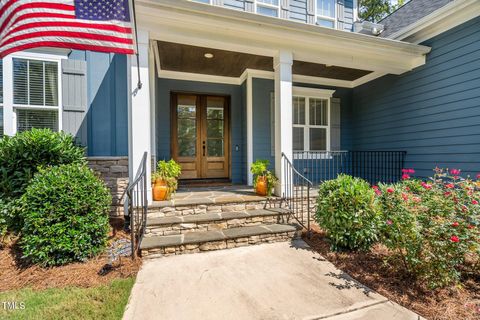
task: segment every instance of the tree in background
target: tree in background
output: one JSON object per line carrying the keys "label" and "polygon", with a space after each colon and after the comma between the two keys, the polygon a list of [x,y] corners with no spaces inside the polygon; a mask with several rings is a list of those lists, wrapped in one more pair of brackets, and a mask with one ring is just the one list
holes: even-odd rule
{"label": "tree in background", "polygon": [[377,22],[403,5],[407,1],[403,0],[397,0],[396,4],[392,3],[392,0],[359,0],[359,15],[360,19],[367,21],[373,22]]}

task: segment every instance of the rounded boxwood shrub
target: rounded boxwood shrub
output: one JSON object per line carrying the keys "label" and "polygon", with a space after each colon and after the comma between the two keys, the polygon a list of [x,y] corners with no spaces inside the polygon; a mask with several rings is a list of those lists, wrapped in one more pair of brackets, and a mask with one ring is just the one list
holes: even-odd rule
{"label": "rounded boxwood shrub", "polygon": [[380,218],[375,198],[375,192],[366,181],[346,175],[339,175],[337,179],[328,181],[320,185],[318,199],[318,206],[315,218],[321,228],[325,230],[331,242],[332,250],[368,250],[378,239]]}
{"label": "rounded boxwood shrub", "polygon": [[104,183],[85,165],[72,164],[58,166],[42,169],[35,175],[22,197],[23,208],[22,213],[24,221],[20,243],[24,258],[28,259],[32,262],[48,266],[64,264],[75,261],[83,261],[88,258],[99,253],[105,246],[109,227],[109,209],[111,202],[111,196]]}
{"label": "rounded boxwood shrub", "polygon": [[19,133],[12,137],[6,136],[0,139],[0,198],[4,199],[11,198],[19,198],[23,193],[27,185],[37,171],[39,167],[52,166],[64,164],[75,163],[86,164],[84,148],[75,145],[74,137],[62,132],[53,132],[48,129],[32,129],[32,130]]}

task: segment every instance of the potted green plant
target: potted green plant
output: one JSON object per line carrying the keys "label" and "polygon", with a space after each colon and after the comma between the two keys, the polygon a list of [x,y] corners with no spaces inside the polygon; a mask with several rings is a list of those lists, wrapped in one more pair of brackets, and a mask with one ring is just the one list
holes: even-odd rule
{"label": "potted green plant", "polygon": [[152,174],[153,194],[153,201],[161,201],[169,199],[172,193],[176,192],[178,185],[178,179],[181,173],[181,166],[172,159],[168,161],[162,160],[158,162],[156,171]]}
{"label": "potted green plant", "polygon": [[269,170],[268,168],[270,164],[270,160],[261,159],[257,159],[251,166],[250,170],[253,175],[254,190],[258,195],[265,196],[271,196],[276,183],[278,182],[278,180],[274,173]]}

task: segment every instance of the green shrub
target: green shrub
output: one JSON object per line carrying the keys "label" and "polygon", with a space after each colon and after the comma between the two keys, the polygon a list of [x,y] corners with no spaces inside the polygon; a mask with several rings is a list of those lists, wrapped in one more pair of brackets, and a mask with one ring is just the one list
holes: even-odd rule
{"label": "green shrub", "polygon": [[102,181],[94,175],[93,171],[84,165],[70,164],[42,169],[35,175],[22,198],[23,208],[22,213],[24,221],[20,243],[24,257],[35,263],[39,263],[47,266],[64,264],[75,261],[82,261],[100,252],[105,247],[109,225],[109,219],[108,215],[111,199],[110,193]]}
{"label": "green shrub", "polygon": [[319,189],[317,213],[315,217],[320,226],[326,231],[327,235],[331,242],[331,246],[333,250],[368,250],[378,239],[380,217],[376,203],[374,191],[366,181],[346,175],[339,175],[337,179],[328,181],[322,184]]}
{"label": "green shrub", "polygon": [[15,232],[19,232],[23,225],[23,220],[21,216],[22,205],[21,198],[11,199],[0,200],[0,224],[4,224],[6,231]]}
{"label": "green shrub", "polygon": [[4,199],[11,198],[19,198],[23,193],[29,182],[37,171],[39,167],[73,163],[85,163],[84,149],[75,145],[73,137],[62,132],[53,132],[48,129],[31,129],[33,130],[23,132],[11,137],[6,136],[0,139],[0,198]]}
{"label": "green shrub", "polygon": [[[469,269],[469,265],[474,268],[478,266],[480,247],[479,219],[480,215],[480,193],[474,181],[449,174],[438,168],[435,176],[427,182],[407,179],[394,185],[380,185],[378,195],[383,217],[382,228],[382,241],[392,252],[400,258],[404,267],[408,272],[424,281],[432,288],[440,287],[458,282],[463,272],[476,270]],[[470,259],[470,264],[465,263]]]}

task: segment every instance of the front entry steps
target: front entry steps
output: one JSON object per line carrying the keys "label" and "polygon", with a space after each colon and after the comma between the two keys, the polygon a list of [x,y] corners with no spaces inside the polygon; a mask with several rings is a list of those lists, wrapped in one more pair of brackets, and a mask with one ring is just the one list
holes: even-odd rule
{"label": "front entry steps", "polygon": [[292,224],[259,224],[261,225],[247,226],[211,231],[195,231],[182,234],[165,236],[152,236],[144,238],[141,244],[141,252],[143,257],[152,258],[161,256],[182,254],[233,248],[262,243],[268,243],[280,241],[287,241],[300,236],[301,229],[298,225]]}

